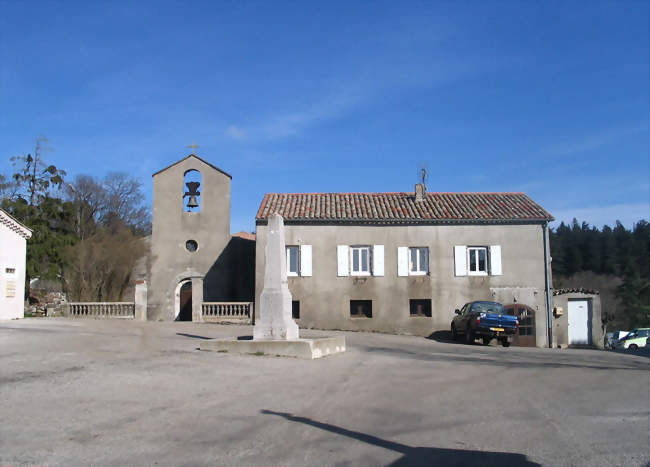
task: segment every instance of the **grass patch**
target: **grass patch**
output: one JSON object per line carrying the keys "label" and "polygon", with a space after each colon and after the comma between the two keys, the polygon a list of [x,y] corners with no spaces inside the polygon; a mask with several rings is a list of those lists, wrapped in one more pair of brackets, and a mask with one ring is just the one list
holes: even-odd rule
{"label": "grass patch", "polygon": [[262,351],[258,351],[253,354],[253,355],[258,356],[262,356],[266,354]]}
{"label": "grass patch", "polygon": [[216,351],[219,353],[228,353],[228,350],[224,349]]}

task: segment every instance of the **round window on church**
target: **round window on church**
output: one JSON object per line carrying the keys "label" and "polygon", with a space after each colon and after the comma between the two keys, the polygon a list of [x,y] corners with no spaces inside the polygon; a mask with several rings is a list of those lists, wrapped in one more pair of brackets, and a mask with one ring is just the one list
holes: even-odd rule
{"label": "round window on church", "polygon": [[190,252],[195,252],[198,248],[198,243],[194,240],[190,240],[186,241],[186,249]]}

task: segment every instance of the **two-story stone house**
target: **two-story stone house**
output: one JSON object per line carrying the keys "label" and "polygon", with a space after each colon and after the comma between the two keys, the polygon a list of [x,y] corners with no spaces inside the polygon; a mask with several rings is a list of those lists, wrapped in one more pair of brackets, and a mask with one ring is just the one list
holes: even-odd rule
{"label": "two-story stone house", "polygon": [[257,213],[256,298],[258,302],[263,286],[267,221],[270,215],[276,212],[283,216],[285,223],[289,285],[293,298],[294,315],[302,328],[378,331],[428,335],[437,330],[448,330],[455,309],[472,300],[495,300],[508,305],[520,315],[523,328],[519,337],[525,345],[546,346],[549,301],[547,295],[550,284],[548,245],[548,223],[553,217],[524,193],[426,193],[423,185],[416,185],[416,193],[352,193],[266,194]]}

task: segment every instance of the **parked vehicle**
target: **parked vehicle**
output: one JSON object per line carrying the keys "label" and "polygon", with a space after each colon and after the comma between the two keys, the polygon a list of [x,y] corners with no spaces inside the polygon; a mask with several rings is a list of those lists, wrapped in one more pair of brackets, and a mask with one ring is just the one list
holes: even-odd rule
{"label": "parked vehicle", "polygon": [[619,340],[620,340],[630,333],[627,331],[614,331],[606,333],[606,338],[605,347],[610,349],[614,349]]}
{"label": "parked vehicle", "polygon": [[461,309],[455,309],[456,315],[452,321],[451,326],[452,337],[457,340],[463,335],[466,343],[473,344],[476,338],[481,338],[486,346],[494,338],[498,339],[501,344],[505,347],[509,346],[513,337],[517,331],[519,324],[518,320],[515,316],[507,315],[505,309],[502,304],[496,302],[484,301],[476,301],[465,304]]}
{"label": "parked vehicle", "polygon": [[645,347],[647,344],[647,340],[650,335],[650,328],[637,328],[629,332],[626,336],[619,340],[615,346],[615,348],[620,350],[623,349],[635,350],[641,347]]}

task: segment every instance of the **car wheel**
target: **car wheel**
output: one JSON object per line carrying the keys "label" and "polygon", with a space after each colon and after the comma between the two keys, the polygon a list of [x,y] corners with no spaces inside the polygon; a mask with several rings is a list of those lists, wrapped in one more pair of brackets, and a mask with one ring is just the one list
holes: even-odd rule
{"label": "car wheel", "polygon": [[639,347],[635,344],[630,344],[628,348],[630,350],[637,350],[638,348]]}
{"label": "car wheel", "polygon": [[491,338],[487,337],[483,337],[482,339],[483,345],[489,345],[489,344],[491,340]]}
{"label": "car wheel", "polygon": [[458,339],[458,334],[455,325],[452,324],[451,329],[452,339],[455,341],[459,340]]}
{"label": "car wheel", "polygon": [[504,340],[501,342],[503,347],[507,347],[506,348],[510,346],[510,342],[508,340]]}
{"label": "car wheel", "polygon": [[465,340],[466,344],[470,345],[474,344],[475,338],[474,333],[471,328],[468,327],[466,330],[465,336]]}

